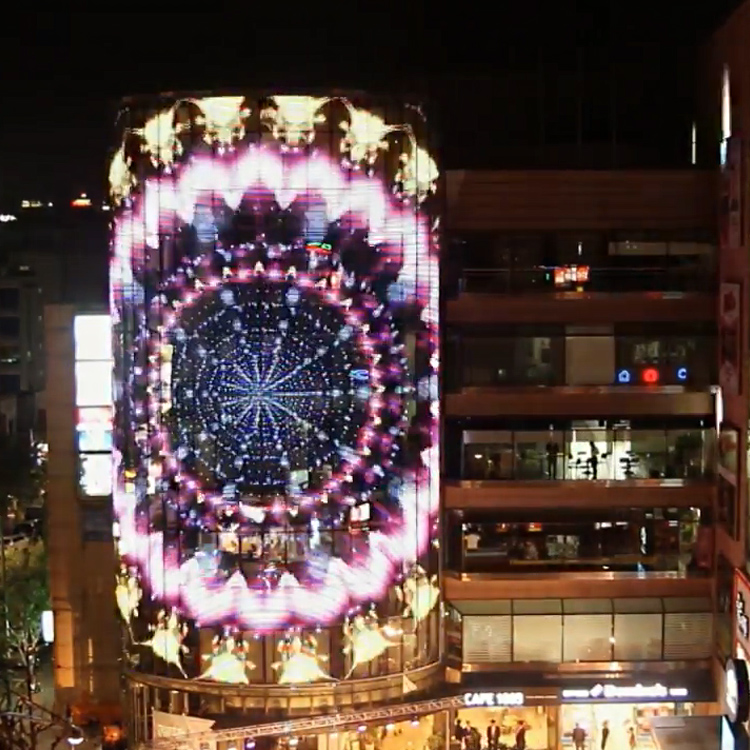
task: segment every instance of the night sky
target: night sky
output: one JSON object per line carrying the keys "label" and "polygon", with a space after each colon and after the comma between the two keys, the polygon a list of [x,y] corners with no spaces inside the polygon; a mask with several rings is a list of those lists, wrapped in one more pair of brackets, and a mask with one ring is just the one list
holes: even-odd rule
{"label": "night sky", "polygon": [[[697,48],[740,2],[736,0],[577,0],[522,0],[518,2],[406,3],[363,3],[361,2],[244,4],[228,6],[242,11],[225,12],[220,4],[206,4],[207,12],[39,12],[27,14],[15,9],[4,21],[4,37],[0,42],[0,205],[12,205],[23,197],[58,200],[85,189],[94,194],[103,191],[107,156],[118,99],[125,94],[238,88],[327,87],[387,90],[438,90],[445,76],[491,76],[522,56],[553,48],[565,51],[581,48],[622,61],[638,58],[649,62],[649,75],[669,81],[679,70],[686,86],[692,86]],[[467,92],[468,104],[476,92]]]}

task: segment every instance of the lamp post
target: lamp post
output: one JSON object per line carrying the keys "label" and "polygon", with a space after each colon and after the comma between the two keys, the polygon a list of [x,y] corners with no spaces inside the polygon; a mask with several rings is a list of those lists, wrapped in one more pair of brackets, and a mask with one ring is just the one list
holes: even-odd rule
{"label": "lamp post", "polygon": [[36,748],[38,733],[56,728],[62,731],[51,744],[52,750],[63,740],[72,747],[80,745],[85,739],[83,730],[71,721],[35,703],[24,696],[17,694],[12,695],[18,700],[15,709],[0,712],[0,734],[4,723],[7,730],[7,720],[16,721],[20,724],[28,724],[34,726],[34,731],[29,732],[28,742],[16,737],[13,729],[5,735],[10,739],[2,747],[11,750],[18,748],[24,750]]}

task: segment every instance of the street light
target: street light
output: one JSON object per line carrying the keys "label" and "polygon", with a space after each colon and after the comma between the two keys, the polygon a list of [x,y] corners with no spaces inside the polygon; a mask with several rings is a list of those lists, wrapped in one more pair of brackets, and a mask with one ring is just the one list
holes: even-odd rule
{"label": "street light", "polygon": [[[44,727],[42,731],[56,727],[63,730],[57,741],[64,739],[70,747],[76,747],[82,744],[86,738],[80,727],[68,719],[58,715],[46,708],[35,703],[24,696],[15,694],[19,704],[14,711],[0,711],[0,720],[7,718],[16,718],[31,724],[40,725]],[[28,708],[25,712],[22,707]]]}

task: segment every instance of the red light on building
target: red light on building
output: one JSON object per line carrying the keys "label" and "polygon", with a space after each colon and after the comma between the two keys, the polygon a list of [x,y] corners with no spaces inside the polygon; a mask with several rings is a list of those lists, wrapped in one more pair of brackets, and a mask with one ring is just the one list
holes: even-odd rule
{"label": "red light on building", "polygon": [[659,371],[655,368],[647,368],[642,371],[641,377],[644,383],[649,384],[655,384],[659,382]]}

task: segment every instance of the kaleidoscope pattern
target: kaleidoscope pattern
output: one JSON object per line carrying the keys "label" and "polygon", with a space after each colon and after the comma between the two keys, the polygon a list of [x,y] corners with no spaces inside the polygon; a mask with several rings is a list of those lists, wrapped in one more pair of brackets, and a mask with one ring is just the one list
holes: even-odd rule
{"label": "kaleidoscope pattern", "polygon": [[[120,561],[139,581],[162,620],[264,632],[280,628],[327,625],[363,607],[377,624],[378,605],[400,580],[429,580],[423,566],[435,528],[439,499],[438,311],[439,307],[438,222],[433,208],[438,172],[413,123],[392,123],[345,98],[276,97],[256,101],[241,96],[173,101],[128,126],[109,173],[116,210],[111,243],[111,307],[117,339],[117,429],[115,512],[120,526]],[[437,601],[430,587],[429,608]]]}

